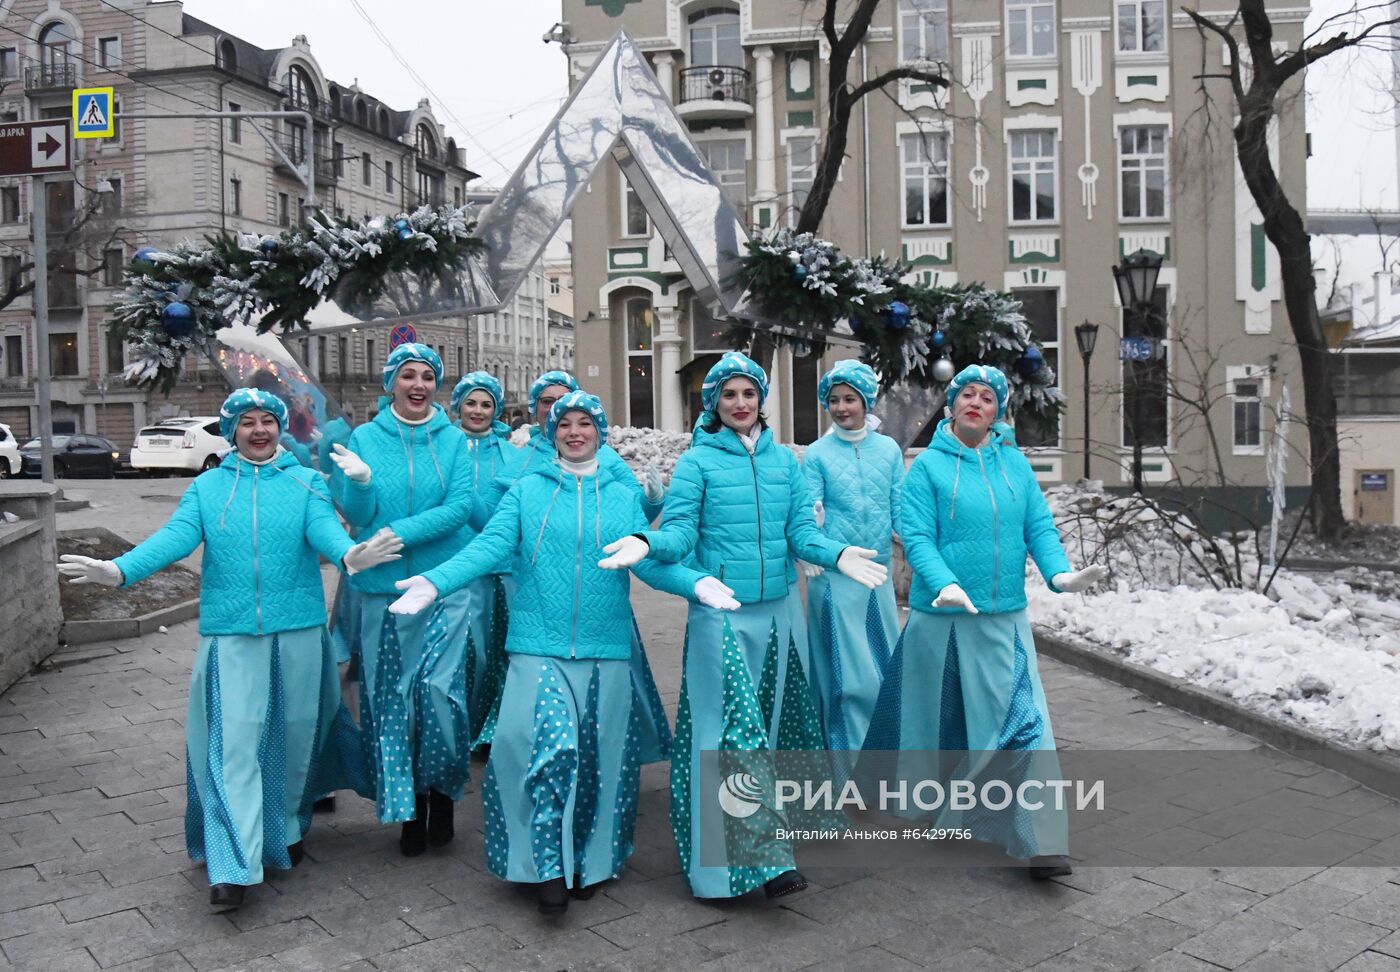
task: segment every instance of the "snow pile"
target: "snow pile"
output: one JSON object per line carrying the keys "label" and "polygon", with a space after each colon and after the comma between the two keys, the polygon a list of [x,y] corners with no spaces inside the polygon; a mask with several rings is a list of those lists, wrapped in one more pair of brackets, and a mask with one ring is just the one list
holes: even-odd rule
{"label": "snow pile", "polygon": [[690,446],[691,436],[687,433],[666,432],[650,428],[619,426],[610,426],[608,430],[608,442],[622,457],[636,473],[641,474],[648,464],[654,464],[661,472],[664,480],[668,482],[677,459]]}
{"label": "snow pile", "polygon": [[1078,596],[1051,594],[1032,566],[1027,569],[1028,606],[1035,623],[1073,640],[1099,647],[1274,716],[1291,719],[1311,729],[1375,751],[1400,748],[1400,605],[1395,601],[1397,578],[1360,569],[1312,576],[1281,568],[1269,583],[1271,570],[1260,566],[1253,539],[1206,537],[1170,512],[1147,507],[1131,497],[1113,499],[1082,487],[1059,487],[1046,492],[1073,564],[1106,563],[1112,573],[1108,591]]}

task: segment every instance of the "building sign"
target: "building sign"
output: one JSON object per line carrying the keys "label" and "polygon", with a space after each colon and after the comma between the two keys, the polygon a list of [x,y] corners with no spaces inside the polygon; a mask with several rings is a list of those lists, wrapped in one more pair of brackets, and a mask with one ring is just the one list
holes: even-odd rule
{"label": "building sign", "polygon": [[1388,473],[1363,473],[1361,476],[1361,491],[1385,491],[1388,487]]}
{"label": "building sign", "polygon": [[0,124],[0,176],[29,175],[66,172],[72,169],[72,155],[68,119],[49,120]]}

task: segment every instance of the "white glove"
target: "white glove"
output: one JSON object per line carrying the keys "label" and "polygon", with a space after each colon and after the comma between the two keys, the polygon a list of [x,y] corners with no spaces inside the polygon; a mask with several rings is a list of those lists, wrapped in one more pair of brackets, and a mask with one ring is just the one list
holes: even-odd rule
{"label": "white glove", "polygon": [[1108,571],[1106,567],[1101,565],[1090,565],[1077,571],[1065,572],[1058,573],[1051,578],[1051,583],[1063,593],[1077,593],[1086,591],[1108,577]]}
{"label": "white glove", "polygon": [[824,568],[818,565],[812,564],[805,561],[798,561],[797,564],[801,573],[808,578],[814,578],[824,573]]}
{"label": "white glove", "polygon": [[371,479],[371,469],[359,456],[347,449],[344,445],[338,443],[332,446],[331,459],[348,479],[359,484],[368,484]]}
{"label": "white glove", "polygon": [[715,578],[707,576],[696,582],[694,589],[694,593],[701,604],[719,610],[731,611],[740,608],[740,603],[733,597],[734,591]]}
{"label": "white glove", "polygon": [[818,500],[814,502],[813,511],[816,526],[820,529],[824,527],[826,516],[822,500]]}
{"label": "white glove", "polygon": [[979,613],[966,592],[957,584],[953,583],[942,588],[933,602],[934,607],[942,608],[949,607],[961,609],[971,614]]}
{"label": "white glove", "polygon": [[873,589],[884,583],[888,573],[887,568],[872,559],[877,556],[877,551],[865,548],[850,546],[841,551],[836,568],[844,575],[868,588]]}
{"label": "white glove", "polygon": [[386,526],[368,540],[352,546],[343,557],[346,573],[351,575],[401,558],[400,551],[404,545],[401,539]]}
{"label": "white glove", "polygon": [[421,575],[414,575],[407,579],[395,582],[395,587],[405,592],[387,608],[392,614],[407,615],[417,614],[429,606],[437,599],[439,592],[433,584]]}
{"label": "white glove", "polygon": [[650,550],[648,542],[638,537],[629,535],[611,543],[603,548],[604,552],[611,555],[599,561],[598,567],[609,570],[630,568],[645,558]]}
{"label": "white glove", "polygon": [[648,502],[655,503],[660,503],[664,501],[666,493],[664,484],[660,471],[654,463],[648,463],[644,470],[644,495]]}
{"label": "white glove", "polygon": [[58,567],[59,572],[70,580],[73,585],[94,584],[110,587],[120,587],[124,579],[121,571],[113,561],[94,559],[77,555],[62,555]]}

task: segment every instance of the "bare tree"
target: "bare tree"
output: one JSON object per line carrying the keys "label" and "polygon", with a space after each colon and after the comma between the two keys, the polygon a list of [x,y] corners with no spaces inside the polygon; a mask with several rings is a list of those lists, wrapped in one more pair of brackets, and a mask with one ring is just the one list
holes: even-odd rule
{"label": "bare tree", "polygon": [[[106,196],[90,193],[82,210],[65,216],[50,214],[50,226],[48,272],[50,287],[65,277],[93,277],[103,272],[105,251],[121,243],[125,229],[104,201]],[[9,250],[22,258],[0,279],[0,311],[33,292],[36,284],[33,274],[34,266],[32,248],[21,249],[0,242],[0,249]]]}
{"label": "bare tree", "polygon": [[902,79],[917,80],[939,87],[948,87],[949,81],[940,73],[912,66],[897,67],[857,83],[851,80],[852,62],[860,50],[881,0],[857,0],[842,30],[838,31],[837,8],[848,5],[840,0],[819,0],[822,4],[821,31],[830,49],[827,72],[827,126],[823,136],[821,153],[810,190],[800,213],[796,228],[798,232],[817,232],[827,207],[845,157],[852,111],[862,99]]}
{"label": "bare tree", "polygon": [[[1236,153],[1243,177],[1262,216],[1265,234],[1279,254],[1285,308],[1299,353],[1310,448],[1313,529],[1322,539],[1336,539],[1345,526],[1340,497],[1340,460],[1337,437],[1337,417],[1329,351],[1317,310],[1310,238],[1302,215],[1287,197],[1269,153],[1268,127],[1279,114],[1280,98],[1306,67],[1336,52],[1388,39],[1382,32],[1400,19],[1382,15],[1354,35],[1340,29],[1338,17],[1330,17],[1295,49],[1275,53],[1273,25],[1264,0],[1239,0],[1230,19],[1221,24],[1191,8],[1184,10],[1202,33],[1218,37],[1231,55],[1224,74],[1202,75],[1228,79],[1238,119],[1233,129]],[[1388,2],[1353,8],[1347,14],[1354,16],[1387,9]]]}

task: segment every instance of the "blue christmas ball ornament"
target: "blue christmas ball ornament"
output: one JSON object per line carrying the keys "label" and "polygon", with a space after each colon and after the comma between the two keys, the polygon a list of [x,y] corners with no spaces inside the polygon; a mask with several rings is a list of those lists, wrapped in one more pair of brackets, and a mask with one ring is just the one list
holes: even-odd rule
{"label": "blue christmas ball ornament", "polygon": [[401,240],[408,240],[414,235],[412,230],[407,228],[399,229],[398,235]]}
{"label": "blue christmas ball ornament", "polygon": [[402,236],[405,231],[410,231],[410,224],[406,219],[402,219],[395,220],[394,227],[400,234]]}
{"label": "blue christmas ball ornament", "polygon": [[794,269],[794,275],[798,281],[804,281],[808,274],[807,268],[803,265],[799,264]]}
{"label": "blue christmas ball ornament", "polygon": [[142,246],[135,252],[134,259],[138,261],[149,262],[153,262],[153,256],[159,252],[156,248],[148,246]]}
{"label": "blue christmas ball ornament", "polygon": [[864,320],[858,316],[852,315],[848,320],[848,324],[852,333],[857,334],[861,332],[864,327]]}
{"label": "blue christmas ball ornament", "polygon": [[946,342],[946,333],[943,329],[938,329],[931,334],[930,339],[934,347],[942,347]]}
{"label": "blue christmas ball ornament", "polygon": [[265,254],[275,253],[279,247],[279,241],[273,237],[266,237],[261,241],[260,246],[261,251]]}
{"label": "blue christmas ball ornament", "polygon": [[193,310],[188,304],[178,300],[169,302],[162,311],[161,320],[166,332],[173,337],[180,338],[186,337],[194,331],[195,325],[195,316]]}
{"label": "blue christmas ball ornament", "polygon": [[1046,364],[1041,350],[1035,344],[1029,344],[1016,363],[1017,370],[1025,375],[1032,375],[1040,371]]}
{"label": "blue christmas ball ornament", "polygon": [[902,330],[908,327],[911,315],[911,311],[908,305],[900,301],[894,301],[889,304],[884,313],[885,322],[889,328],[896,330]]}

